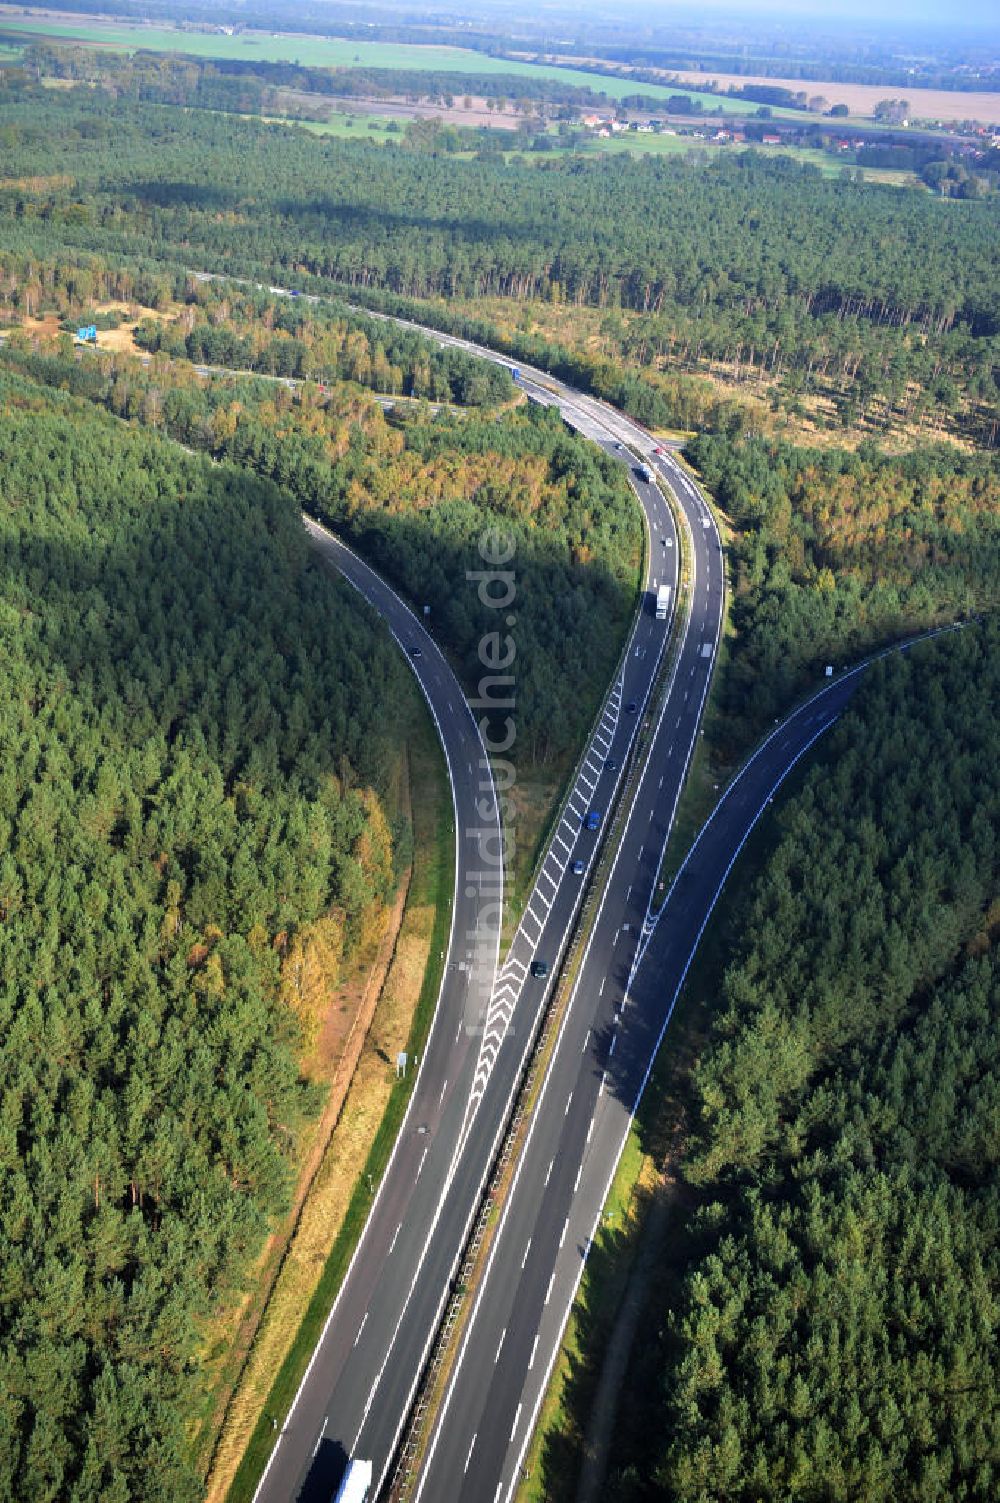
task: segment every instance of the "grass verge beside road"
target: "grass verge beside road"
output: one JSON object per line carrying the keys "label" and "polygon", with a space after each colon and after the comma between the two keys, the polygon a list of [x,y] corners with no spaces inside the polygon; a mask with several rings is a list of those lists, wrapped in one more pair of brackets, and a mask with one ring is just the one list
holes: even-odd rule
{"label": "grass verge beside road", "polygon": [[[410,744],[414,847],[414,865],[407,905],[392,964],[366,1044],[340,1118],[347,1131],[333,1138],[316,1183],[320,1226],[308,1240],[302,1267],[289,1263],[289,1293],[283,1302],[277,1288],[248,1362],[246,1379],[237,1401],[243,1414],[245,1447],[234,1447],[223,1477],[221,1444],[209,1483],[207,1498],[246,1503],[251,1499],[309,1359],[343,1279],[371,1207],[374,1192],[387,1165],[412,1090],[414,1070],[402,1082],[395,1079],[394,1057],[400,1047],[412,1056],[423,1051],[439,991],[450,925],[454,866],[453,810],[440,748],[428,717],[422,708]],[[339,1200],[339,1227],[332,1244],[323,1195]],[[320,1253],[313,1246],[317,1235],[324,1237]]]}
{"label": "grass verge beside road", "polygon": [[[668,1032],[669,1046],[660,1049],[622,1156],[567,1327],[525,1461],[526,1476],[517,1494],[517,1503],[575,1503],[585,1445],[601,1372],[631,1280],[642,1275],[637,1272],[644,1237],[648,1235],[654,1198],[668,1196],[665,1218],[661,1218],[655,1270],[657,1309],[667,1308],[679,1265],[671,1253],[670,1218],[683,1203],[683,1185],[677,1172],[683,1152],[688,1075],[704,1044],[721,991],[725,968],[739,927],[743,891],[773,850],[777,836],[774,814],[769,812],[754,829],[717,903],[682,990]],[[782,804],[799,789],[817,752],[813,750],[795,770],[780,790]],[[647,1277],[632,1294],[645,1302],[652,1291]]]}

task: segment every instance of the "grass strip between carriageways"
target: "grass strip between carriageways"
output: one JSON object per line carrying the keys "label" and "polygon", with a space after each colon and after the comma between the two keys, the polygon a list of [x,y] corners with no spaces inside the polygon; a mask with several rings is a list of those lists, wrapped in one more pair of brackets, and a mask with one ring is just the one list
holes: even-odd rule
{"label": "grass strip between carriageways", "polygon": [[[571,1310],[524,1463],[526,1474],[516,1494],[516,1503],[574,1503],[589,1409],[622,1301],[626,1293],[653,1196],[665,1194],[664,1173],[676,1184],[679,1157],[683,1150],[683,1124],[690,1070],[707,1039],[746,887],[762,869],[776,845],[777,827],[773,813],[755,826],[719,898],[685,980],[673,1016],[633,1119],[602,1214],[599,1232]],[[814,745],[781,786],[781,806],[800,789],[822,747]],[[668,1238],[657,1294],[661,1308],[670,1306],[666,1291],[677,1279],[677,1269]],[[566,1479],[554,1490],[553,1475]]]}
{"label": "grass strip between carriageways", "polygon": [[[505,896],[505,928],[510,931],[504,935],[503,954],[508,952],[557,830],[576,787],[579,776],[591,752],[597,732],[618,678],[623,677],[629,649],[642,611],[645,607],[645,583],[649,570],[651,550],[648,519],[634,486],[629,482],[642,519],[642,542],[635,583],[635,608],[624,630],[621,650],[606,688],[597,705],[579,754],[568,777],[564,780],[561,796],[554,800],[551,812],[536,840],[529,871],[523,883],[515,882],[514,890]],[[630,458],[626,463],[627,469],[632,467]]]}
{"label": "grass strip between carriageways", "polygon": [[[492,1244],[565,1017],[578,980],[588,940],[600,910],[600,899],[612,874],[615,854],[626,831],[625,809],[629,808],[644,767],[638,754],[648,743],[650,731],[644,724],[634,738],[623,780],[572,932],[562,957],[558,978],[539,1023],[512,1104],[509,1118],[462,1257],[456,1288],[445,1311],[411,1410],[411,1420],[399,1447],[403,1460],[389,1486],[390,1503],[408,1503],[423,1461],[433,1425],[447,1391],[462,1340],[490,1254]],[[668,639],[650,691],[647,715],[667,688],[689,615],[680,611],[681,597],[690,606],[690,591],[677,599]],[[669,491],[668,501],[673,508],[673,494]]]}

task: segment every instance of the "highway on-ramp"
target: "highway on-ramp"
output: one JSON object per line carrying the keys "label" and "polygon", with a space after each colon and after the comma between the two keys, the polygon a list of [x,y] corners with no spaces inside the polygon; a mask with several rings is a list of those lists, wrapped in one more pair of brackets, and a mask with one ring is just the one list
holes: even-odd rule
{"label": "highway on-ramp", "polygon": [[[417,617],[375,571],[317,523],[307,518],[305,524],[317,549],[378,611],[407,655],[435,720],[446,758],[455,816],[456,880],[447,963],[434,1018],[410,1103],[388,1168],[333,1316],[345,1304],[377,1314],[376,1299],[401,1303],[419,1250],[420,1216],[412,1211],[415,1197],[431,1204],[441,1192],[441,1168],[428,1152],[434,1142],[456,1137],[465,1111],[460,1092],[448,1090],[449,1074],[457,1082],[472,1069],[477,1053],[476,1020],[484,1018],[493,986],[499,946],[501,877],[499,819],[492,773],[478,727],[450,666]],[[324,1390],[345,1359],[358,1332],[332,1317],[311,1363],[310,1382],[302,1387],[287,1436],[296,1441],[306,1429],[315,1429],[312,1443],[325,1432]],[[293,1497],[296,1479],[289,1484],[284,1464],[272,1467],[272,1496]],[[330,1436],[334,1474],[344,1461],[334,1442],[339,1430]],[[294,1447],[278,1445],[274,1460],[283,1464]]]}
{"label": "highway on-ramp", "polygon": [[[572,933],[586,879],[605,829],[586,830],[586,815],[596,808],[603,824],[623,779],[665,647],[670,621],[657,620],[650,604],[657,585],[667,582],[676,601],[680,548],[672,514],[659,487],[633,474],[649,534],[646,594],[624,656],[588,743],[498,982],[485,1003],[480,973],[474,1008],[469,1005],[467,973],[456,975],[441,999],[414,1098],[351,1267],[256,1494],[263,1503],[330,1499],[347,1458],[358,1454],[375,1462],[376,1491],[384,1482],[491,1166],[558,963]],[[661,723],[674,726],[669,760],[658,773],[662,788],[640,777],[643,801],[637,804],[633,780],[627,852],[615,868],[622,898],[642,920],[638,897],[645,875],[654,870],[695,737],[714,657],[722,606],[722,559],[717,534],[698,494],[675,466],[669,476],[684,527],[692,584]],[[546,379],[537,399],[556,403],[570,422],[629,464],[652,461],[654,447],[648,435],[609,408]],[[471,713],[453,698],[453,683],[426,638],[416,668],[434,663],[437,681],[421,676],[444,740],[465,737],[464,748],[449,754],[450,773],[465,778],[464,803],[475,790],[479,769]],[[378,597],[373,571],[366,571],[364,589],[405,647],[412,644],[416,620],[390,589]],[[482,956],[496,937],[481,937],[471,916],[471,947]],[[364,567],[352,554],[340,555],[355,583]],[[545,979],[531,975],[531,963],[541,957],[551,968]],[[459,832],[469,818],[455,792]],[[440,703],[443,684],[451,697],[446,713]],[[453,937],[466,921],[457,908]],[[327,534],[323,546],[338,547]]]}
{"label": "highway on-ramp", "polygon": [[717,899],[752,829],[790,771],[839,717],[860,683],[863,666],[837,677],[780,724],[729,785],[682,866],[657,914],[622,906],[620,892],[610,891],[560,1033],[446,1394],[414,1497],[429,1503],[489,1503],[512,1498],[522,1477],[522,1465],[566,1322],[634,1114],[687,972]]}

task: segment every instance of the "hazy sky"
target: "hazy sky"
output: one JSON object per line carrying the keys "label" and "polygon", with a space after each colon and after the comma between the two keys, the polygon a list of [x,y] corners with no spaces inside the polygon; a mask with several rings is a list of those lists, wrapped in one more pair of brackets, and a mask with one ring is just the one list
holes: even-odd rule
{"label": "hazy sky", "polygon": [[[701,0],[698,8],[716,17],[735,15],[748,17],[754,14],[771,17],[784,16],[804,23],[811,19],[826,23],[840,19],[893,23],[897,29],[904,30],[907,24],[953,30],[974,27],[1000,32],[1000,0],[962,0],[957,4],[943,4],[941,0]],[[641,10],[661,21],[668,21],[672,15],[690,14],[692,7],[684,0],[645,0],[638,0],[628,8],[635,12]],[[604,14],[607,10],[606,0],[597,0],[595,7]],[[584,15],[590,7],[587,0],[581,0],[581,11]]]}

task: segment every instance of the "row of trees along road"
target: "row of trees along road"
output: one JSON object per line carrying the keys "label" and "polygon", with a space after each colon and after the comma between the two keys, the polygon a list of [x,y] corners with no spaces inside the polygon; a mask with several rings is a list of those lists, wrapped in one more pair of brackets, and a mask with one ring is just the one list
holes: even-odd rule
{"label": "row of trees along road", "polygon": [[320,1100],[299,1074],[298,1056],[329,990],[395,887],[394,859],[404,832],[390,829],[382,801],[412,699],[396,649],[349,592],[314,562],[294,504],[270,482],[191,454],[85,404],[0,371],[0,595],[5,665],[0,680],[0,1496],[42,1503],[194,1503],[203,1493],[190,1456],[190,1419],[204,1401],[200,1366],[213,1316],[232,1303],[274,1217],[287,1206],[293,1143]]}
{"label": "row of trees along road", "polygon": [[49,257],[58,249],[131,259],[151,258],[292,285],[297,281],[426,298],[501,296],[641,311],[656,322],[644,344],[687,365],[717,359],[785,381],[791,394],[819,380],[834,392],[846,421],[879,398],[899,418],[913,417],[915,392],[926,392],[935,411],[961,413],[986,438],[997,436],[986,415],[997,403],[999,197],[968,203],[941,202],[929,194],[829,180],[812,167],[747,151],[696,165],[679,159],[455,160],[423,151],[322,138],[249,119],[120,100],[84,87],[61,92],[26,86],[5,91],[0,117],[7,153],[0,219],[9,252]]}
{"label": "row of trees along road", "polygon": [[[159,427],[180,441],[274,480],[319,519],[335,524],[419,606],[429,603],[436,631],[472,691],[484,673],[479,651],[484,635],[506,627],[495,609],[482,603],[472,571],[483,568],[480,538],[498,527],[513,543],[516,627],[511,630],[518,763],[522,771],[572,754],[597,708],[634,607],[642,548],[641,515],[620,464],[567,431],[556,411],[524,407],[513,413],[432,414],[422,407],[388,414],[353,386],[286,388],[248,376],[200,381],[186,364],[155,363],[148,369],[132,358],[74,360],[72,354],[35,355],[15,338],[2,357],[52,385],[65,385],[123,416]],[[509,711],[498,711],[498,738]]]}
{"label": "row of trees along road", "polygon": [[779,817],[772,851],[732,917],[715,1023],[689,1088],[689,1134],[679,1162],[687,1193],[672,1225],[668,1262],[653,1290],[618,1412],[612,1472],[602,1496],[615,1503],[661,1498],[681,1503],[791,1498],[989,1502],[1000,1488],[998,1409],[1000,1004],[998,876],[1000,638],[995,624],[968,629],[875,668],[799,792]]}

